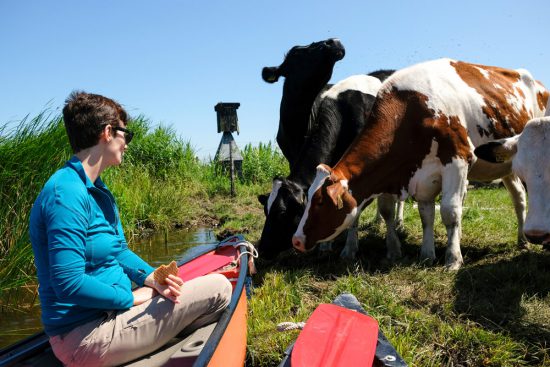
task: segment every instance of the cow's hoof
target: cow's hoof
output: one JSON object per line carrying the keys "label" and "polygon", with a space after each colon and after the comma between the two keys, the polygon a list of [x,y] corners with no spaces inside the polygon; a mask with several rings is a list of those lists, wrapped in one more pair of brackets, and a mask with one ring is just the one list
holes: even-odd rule
{"label": "cow's hoof", "polygon": [[420,264],[424,266],[433,266],[436,260],[435,258],[427,257],[422,257],[421,255],[419,262],[420,260]]}
{"label": "cow's hoof", "polygon": [[436,261],[436,256],[434,251],[422,251],[422,249],[421,248],[420,257],[420,261],[421,263],[429,266],[433,265]]}
{"label": "cow's hoof", "polygon": [[456,263],[446,264],[445,267],[447,271],[456,271],[460,269],[462,265],[462,262],[454,262]]}
{"label": "cow's hoof", "polygon": [[528,249],[528,242],[525,238],[521,238],[519,239],[517,244],[519,249],[522,250]]}
{"label": "cow's hoof", "polygon": [[386,259],[391,262],[395,262],[401,258],[402,256],[401,252],[399,251],[397,252],[388,252],[386,256]]}
{"label": "cow's hoof", "polygon": [[356,259],[356,255],[357,251],[350,250],[346,248],[345,248],[341,251],[340,256],[340,257],[343,261],[350,262],[354,261]]}
{"label": "cow's hoof", "polygon": [[463,263],[463,261],[462,256],[449,256],[446,258],[446,262],[445,266],[446,270],[451,271],[455,271],[459,270]]}
{"label": "cow's hoof", "polygon": [[396,230],[397,235],[400,237],[406,237],[406,233],[407,234],[404,226],[397,226],[395,230]]}

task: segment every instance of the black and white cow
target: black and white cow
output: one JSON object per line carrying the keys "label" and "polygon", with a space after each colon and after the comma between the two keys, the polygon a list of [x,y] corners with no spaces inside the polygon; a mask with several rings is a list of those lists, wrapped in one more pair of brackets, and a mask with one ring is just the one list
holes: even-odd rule
{"label": "black and white cow", "polygon": [[310,129],[310,116],[315,99],[331,78],[335,63],[345,57],[345,48],[338,39],[329,39],[324,41],[315,42],[307,46],[295,46],[288,51],[282,64],[277,67],[264,67],[262,71],[262,78],[269,83],[276,83],[281,76],[285,77],[280,108],[280,118],[277,136],[277,142],[283,154],[292,168],[295,161]]}
{"label": "black and white cow", "polygon": [[[274,178],[271,194],[258,197],[264,206],[266,219],[259,245],[260,255],[264,258],[272,258],[282,251],[291,248],[291,240],[305,208],[306,193],[316,174],[316,166],[321,162],[336,162],[359,133],[365,124],[381,84],[380,80],[374,77],[365,75],[357,75],[345,79],[333,86],[322,94],[318,108],[314,112],[315,119],[314,123],[315,127],[307,138],[287,178]],[[379,201],[379,207],[386,222],[388,230],[387,241],[396,241],[394,213],[395,199],[391,196],[384,196]],[[348,233],[346,244],[341,256],[346,259],[353,259],[357,250],[357,230],[355,225]],[[377,75],[382,78],[391,75],[392,71],[380,71],[371,74]]]}

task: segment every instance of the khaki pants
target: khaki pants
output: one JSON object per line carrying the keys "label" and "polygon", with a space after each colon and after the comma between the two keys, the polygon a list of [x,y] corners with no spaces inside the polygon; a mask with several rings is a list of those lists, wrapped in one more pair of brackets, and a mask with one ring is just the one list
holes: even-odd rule
{"label": "khaki pants", "polygon": [[57,358],[67,366],[107,366],[118,365],[140,357],[152,352],[160,347],[183,330],[187,332],[216,321],[229,303],[231,297],[232,289],[230,282],[223,275],[212,274],[189,281],[182,286],[179,305],[161,296],[156,297],[142,304],[126,310],[106,312],[106,316],[80,326],[61,336],[50,337],[50,343]]}

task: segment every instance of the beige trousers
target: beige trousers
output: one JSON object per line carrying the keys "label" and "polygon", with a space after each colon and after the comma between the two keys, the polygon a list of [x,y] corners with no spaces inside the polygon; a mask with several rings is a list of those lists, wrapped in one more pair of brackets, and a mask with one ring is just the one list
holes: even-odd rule
{"label": "beige trousers", "polygon": [[138,358],[156,350],[182,331],[188,332],[202,326],[216,321],[229,303],[232,292],[231,284],[222,274],[211,274],[184,283],[181,290],[180,303],[176,304],[159,295],[144,303],[126,310],[106,312],[106,316],[80,326],[61,336],[50,337],[50,343],[57,358],[67,366],[109,366],[118,365]]}

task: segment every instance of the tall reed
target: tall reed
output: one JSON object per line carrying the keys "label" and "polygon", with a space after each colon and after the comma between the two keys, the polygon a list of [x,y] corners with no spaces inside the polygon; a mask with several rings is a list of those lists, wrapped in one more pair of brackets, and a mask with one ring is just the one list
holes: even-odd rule
{"label": "tall reed", "polygon": [[30,211],[33,201],[47,178],[66,161],[70,154],[69,145],[59,116],[53,116],[48,110],[31,119],[27,117],[9,131],[3,130],[0,142],[0,291],[18,288],[32,279],[34,272],[32,251],[29,244],[28,225]]}
{"label": "tall reed", "polygon": [[[191,143],[180,138],[172,127],[154,125],[142,115],[129,121],[129,128],[135,132],[135,137],[125,154],[123,163],[120,167],[107,169],[101,176],[115,196],[128,240],[147,228],[155,230],[167,228],[205,212],[205,203],[215,200],[218,195],[228,195],[230,186],[228,178],[213,161],[204,163],[199,160]],[[22,285],[34,282],[33,256],[28,233],[29,214],[34,201],[47,179],[69,159],[72,153],[65,132],[61,116],[46,111],[33,118],[26,118],[10,130],[0,127],[0,304],[5,303],[6,299],[18,300],[17,294]],[[288,165],[282,154],[268,142],[255,147],[247,144],[243,151],[243,178],[236,184],[239,191],[259,185],[267,186],[273,176],[288,174]],[[3,292],[10,292],[8,298]]]}
{"label": "tall reed", "polygon": [[242,169],[243,171],[243,179],[245,183],[258,183],[271,182],[272,178],[279,176],[286,176],[289,172],[288,162],[284,157],[278,148],[274,147],[271,142],[266,143],[260,143],[257,147],[247,144],[244,148],[242,153],[243,159]]}

